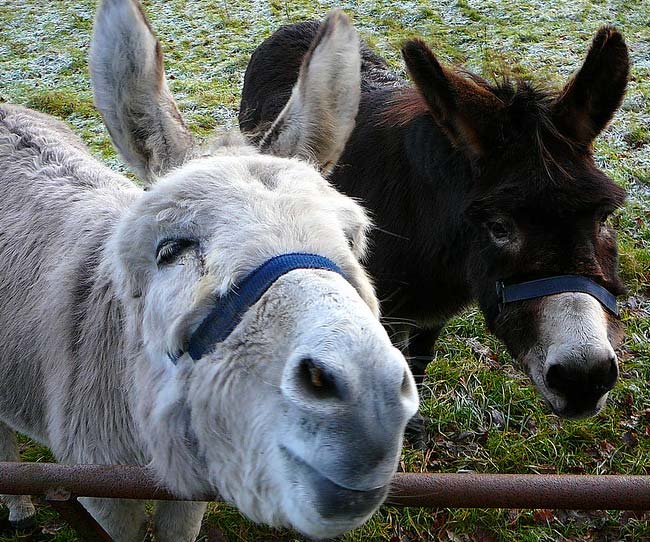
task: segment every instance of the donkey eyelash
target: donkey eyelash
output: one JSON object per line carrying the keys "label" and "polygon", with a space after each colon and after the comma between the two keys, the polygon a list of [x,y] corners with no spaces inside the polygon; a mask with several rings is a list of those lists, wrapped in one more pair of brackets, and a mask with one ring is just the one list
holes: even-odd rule
{"label": "donkey eyelash", "polygon": [[156,250],[156,262],[159,266],[173,263],[183,252],[192,247],[196,246],[197,241],[192,239],[178,239],[166,239],[160,242]]}
{"label": "donkey eyelash", "polygon": [[600,222],[603,223],[607,222],[610,218],[614,211],[609,209],[607,210],[601,211],[600,216]]}

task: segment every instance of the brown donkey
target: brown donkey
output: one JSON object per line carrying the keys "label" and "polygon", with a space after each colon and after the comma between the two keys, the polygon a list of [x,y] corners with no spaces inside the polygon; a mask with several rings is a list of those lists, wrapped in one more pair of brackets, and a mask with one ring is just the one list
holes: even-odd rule
{"label": "brown donkey", "polygon": [[[610,26],[598,30],[583,65],[559,92],[545,92],[526,82],[492,84],[469,72],[441,66],[432,51],[420,40],[410,40],[401,49],[415,89],[390,72],[384,60],[362,44],[362,95],[357,125],[330,179],[339,190],[364,202],[374,217],[373,250],[367,266],[374,278],[385,317],[416,322],[410,331],[409,356],[416,377],[421,382],[436,340],[446,320],[477,300],[490,328],[523,365],[542,396],[559,416],[578,418],[598,413],[619,376],[614,348],[622,336],[614,299],[624,291],[617,269],[617,245],[614,231],[606,224],[607,217],[624,202],[625,193],[595,165],[591,143],[606,126],[624,97],[629,69],[628,50],[620,33]],[[254,134],[276,117],[290,96],[302,58],[319,26],[315,21],[283,27],[256,49],[246,72],[240,117],[242,131]]]}

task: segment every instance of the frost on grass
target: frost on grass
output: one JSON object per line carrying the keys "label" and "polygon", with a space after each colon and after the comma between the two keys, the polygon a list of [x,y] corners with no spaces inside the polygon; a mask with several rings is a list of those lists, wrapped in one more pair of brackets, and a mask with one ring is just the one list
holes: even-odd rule
{"label": "frost on grass", "polygon": [[[581,422],[562,421],[548,416],[522,374],[495,339],[488,334],[475,308],[448,324],[440,341],[435,363],[431,365],[423,410],[433,421],[436,442],[426,455],[406,448],[403,465],[408,469],[542,472],[552,466],[557,472],[592,472],[649,473],[650,437],[650,319],[647,299],[650,264],[650,51],[648,10],[639,1],[569,0],[315,0],[143,0],[143,5],[162,43],[170,86],[189,125],[203,138],[215,130],[234,129],[244,70],[253,49],[279,25],[323,17],[334,6],[347,10],[363,37],[396,69],[404,72],[398,48],[406,38],[417,36],[426,39],[443,62],[461,64],[488,77],[528,78],[544,87],[559,88],[581,63],[594,32],[603,24],[614,24],[623,32],[630,47],[633,66],[629,90],[621,110],[595,146],[597,162],[630,193],[627,205],[613,220],[620,232],[622,261],[633,295],[622,311],[629,332],[620,356],[622,380],[614,391],[610,406],[597,418]],[[116,170],[124,171],[93,106],[86,63],[95,0],[0,0],[0,98],[37,107],[65,118],[103,161]],[[599,514],[578,524],[551,517],[539,524],[524,513],[455,510],[439,514],[387,511],[345,540],[413,540],[452,539],[449,533],[461,540],[600,540],[602,532],[612,540],[650,540],[648,522],[625,520],[618,513]],[[205,525],[217,525],[232,540],[295,539],[249,525],[230,508],[214,505]],[[639,438],[623,437],[635,431]]]}

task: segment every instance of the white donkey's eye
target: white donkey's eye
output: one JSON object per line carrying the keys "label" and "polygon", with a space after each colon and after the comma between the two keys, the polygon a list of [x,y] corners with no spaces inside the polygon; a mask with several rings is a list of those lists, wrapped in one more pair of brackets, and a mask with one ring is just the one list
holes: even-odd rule
{"label": "white donkey's eye", "polygon": [[173,263],[180,255],[188,249],[196,246],[197,241],[192,239],[182,239],[167,239],[160,242],[156,251],[156,261],[159,266]]}

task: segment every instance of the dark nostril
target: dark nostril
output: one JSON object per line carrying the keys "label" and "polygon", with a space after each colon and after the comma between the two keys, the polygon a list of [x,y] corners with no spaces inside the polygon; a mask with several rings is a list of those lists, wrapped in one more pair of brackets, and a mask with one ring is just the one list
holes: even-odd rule
{"label": "dark nostril", "polygon": [[608,391],[612,389],[616,383],[619,374],[617,362],[616,357],[614,356],[610,357],[609,370],[605,379],[603,383],[603,387],[604,391]]}
{"label": "dark nostril", "polygon": [[340,399],[341,395],[337,387],[336,380],[333,375],[323,368],[322,369],[312,357],[306,357],[301,359],[298,365],[298,380],[304,393],[316,399],[331,399],[333,398]]}
{"label": "dark nostril", "polygon": [[548,368],[545,379],[546,381],[546,385],[551,389],[558,391],[563,392],[567,385],[568,377],[567,371],[561,364],[556,364]]}
{"label": "dark nostril", "polygon": [[590,384],[597,393],[603,394],[611,390],[614,386],[618,378],[618,369],[616,361],[616,357],[612,355],[600,365],[592,368],[587,375],[587,379]]}

